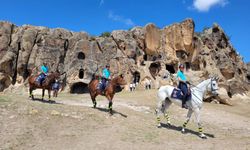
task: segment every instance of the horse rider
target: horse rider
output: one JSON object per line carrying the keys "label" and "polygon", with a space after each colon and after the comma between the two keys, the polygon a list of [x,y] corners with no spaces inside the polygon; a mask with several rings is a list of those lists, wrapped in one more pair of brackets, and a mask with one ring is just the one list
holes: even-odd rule
{"label": "horse rider", "polygon": [[47,64],[44,62],[40,69],[41,69],[40,78],[41,76],[40,82],[41,87],[42,85],[42,84],[48,74],[49,69],[48,68]]}
{"label": "horse rider", "polygon": [[184,66],[185,65],[181,64],[179,65],[179,69],[177,73],[177,78],[179,82],[178,86],[179,90],[180,88],[183,94],[182,101],[182,108],[186,108],[186,109],[188,108],[186,104],[186,103],[188,96],[188,85],[186,85],[190,83],[188,82],[186,77],[184,73]]}
{"label": "horse rider", "polygon": [[102,77],[101,81],[102,85],[101,83],[102,87],[101,85],[101,90],[104,92],[106,86],[108,82],[111,78],[110,66],[108,63],[106,66],[102,71]]}

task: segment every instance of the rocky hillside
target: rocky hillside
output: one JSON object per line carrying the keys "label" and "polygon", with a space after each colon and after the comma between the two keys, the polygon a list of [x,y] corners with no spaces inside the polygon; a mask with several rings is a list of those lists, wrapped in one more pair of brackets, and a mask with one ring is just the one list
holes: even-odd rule
{"label": "rocky hillside", "polygon": [[[120,73],[125,74],[126,80],[130,83],[137,80],[141,83],[147,78],[153,80],[153,88],[157,88],[162,84],[175,82],[170,75],[176,73],[179,63],[184,63],[189,71],[191,81],[197,82],[211,75],[218,75],[220,78],[220,85],[226,89],[228,93],[232,94],[244,92],[249,89],[249,80],[250,72],[249,65],[244,64],[242,58],[231,44],[230,40],[223,30],[219,25],[215,24],[210,28],[205,30],[201,33],[194,33],[195,24],[192,19],[187,19],[182,22],[173,24],[160,29],[153,24],[148,24],[144,27],[135,27],[128,31],[122,30],[117,30],[94,38],[85,32],[74,32],[59,28],[51,29],[45,27],[25,25],[19,27],[9,22],[0,22],[0,91],[16,87],[24,84],[32,69],[37,73],[39,67],[43,62],[47,62],[51,71],[67,72],[63,79],[66,86],[66,90],[72,93],[79,92],[86,92],[88,83],[93,73],[98,73],[108,62],[111,66],[111,70],[114,76]],[[193,74],[197,74],[196,78],[191,78]],[[138,85],[143,87],[143,84]]]}

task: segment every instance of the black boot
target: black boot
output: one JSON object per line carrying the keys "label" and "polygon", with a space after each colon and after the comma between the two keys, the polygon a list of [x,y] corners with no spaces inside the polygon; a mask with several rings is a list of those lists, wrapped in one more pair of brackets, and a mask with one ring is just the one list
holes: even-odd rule
{"label": "black boot", "polygon": [[182,108],[188,109],[188,106],[186,104],[186,96],[184,96],[182,100]]}

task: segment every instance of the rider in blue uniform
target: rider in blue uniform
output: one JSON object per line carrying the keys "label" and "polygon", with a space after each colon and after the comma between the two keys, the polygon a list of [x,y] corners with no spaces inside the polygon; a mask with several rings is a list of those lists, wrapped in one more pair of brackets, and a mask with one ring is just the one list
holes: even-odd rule
{"label": "rider in blue uniform", "polygon": [[107,85],[109,79],[110,81],[111,78],[110,67],[111,66],[107,64],[106,66],[102,71],[102,80],[101,78],[102,85],[101,83],[102,87],[101,85],[101,90],[104,91]]}
{"label": "rider in blue uniform", "polygon": [[179,90],[180,88],[183,94],[182,103],[182,108],[187,108],[186,102],[188,97],[188,88],[187,84],[190,82],[188,82],[186,77],[184,73],[184,66],[185,65],[181,64],[179,65],[179,69],[177,73],[177,78],[179,82],[178,86]]}
{"label": "rider in blue uniform", "polygon": [[40,82],[41,87],[42,85],[42,84],[48,74],[48,70],[49,71],[47,64],[46,66],[46,63],[43,63],[43,64],[40,69],[41,69],[41,71],[40,78],[41,76]]}

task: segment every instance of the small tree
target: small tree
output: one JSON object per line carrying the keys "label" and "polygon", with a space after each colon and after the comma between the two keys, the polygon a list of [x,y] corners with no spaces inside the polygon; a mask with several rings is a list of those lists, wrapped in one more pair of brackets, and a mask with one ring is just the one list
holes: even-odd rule
{"label": "small tree", "polygon": [[103,34],[102,32],[100,36],[103,37],[110,37],[111,35],[111,33],[109,32],[103,32]]}

